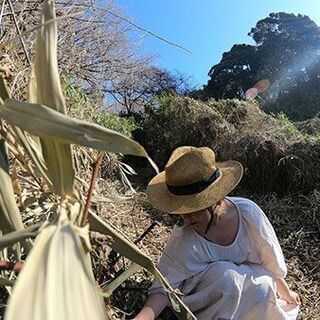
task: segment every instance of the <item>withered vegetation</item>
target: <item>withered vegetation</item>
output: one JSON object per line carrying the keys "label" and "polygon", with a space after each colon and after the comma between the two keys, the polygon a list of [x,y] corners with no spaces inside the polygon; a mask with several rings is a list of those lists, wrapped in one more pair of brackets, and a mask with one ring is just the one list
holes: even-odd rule
{"label": "withered vegetation", "polygon": [[[75,86],[71,86],[75,90],[67,94],[68,110],[73,116],[93,121],[134,136],[146,149],[159,166],[163,167],[173,149],[181,145],[208,146],[216,150],[218,160],[236,159],[246,167],[244,177],[235,195],[246,196],[257,202],[265,211],[274,226],[282,246],[288,266],[288,277],[290,286],[299,292],[303,301],[300,318],[305,320],[320,319],[320,172],[319,168],[320,150],[320,128],[319,117],[302,123],[292,123],[284,115],[272,116],[263,112],[256,103],[232,100],[200,102],[190,98],[167,95],[160,97],[154,108],[144,113],[139,123],[115,116],[109,117],[91,106],[96,102],[101,102],[101,94],[93,82],[101,66],[107,70],[117,67],[119,72],[108,76],[114,80],[114,84],[102,83],[105,92],[118,83],[116,77],[121,75],[121,70],[143,66],[143,60],[136,64],[133,56],[128,51],[116,66],[103,55],[103,61],[94,60],[91,65],[79,67],[78,63],[94,44],[90,41],[87,48],[80,45],[88,40],[86,34],[79,32],[80,37],[73,46],[74,37],[63,39],[71,52],[81,49],[70,61],[60,57],[66,75],[71,70],[87,83],[93,103]],[[141,174],[131,182],[137,191],[133,192],[126,176],[130,170],[123,163],[124,159],[118,155],[107,154],[102,164],[92,204],[92,210],[120,230],[156,263],[170,235],[170,231],[177,221],[151,208],[144,193],[146,182],[153,174],[151,170],[140,168],[137,162],[131,159],[131,165]],[[34,168],[30,164],[30,160],[23,151],[18,148],[9,127],[4,124],[1,128],[1,135],[9,145],[11,175],[17,202],[24,224],[28,226],[45,220],[54,203],[51,194],[41,179],[35,178]],[[143,305],[153,277],[146,271],[139,271],[116,289],[110,299],[106,299],[106,308],[117,317],[132,317]],[[91,232],[92,249],[91,257],[97,283],[102,287],[110,283],[128,267],[129,262],[110,248],[111,239],[96,232]],[[26,95],[26,81],[29,70],[25,51],[15,42],[8,42],[8,32],[2,40],[10,44],[10,55],[5,52],[1,55],[0,73],[8,82],[11,94],[19,98]],[[98,153],[83,147],[73,147],[77,174],[84,193],[88,190],[93,166]],[[124,28],[119,20],[115,19],[114,23],[119,27],[113,35],[118,41],[109,45],[115,54],[114,59],[123,52],[118,44],[123,38],[117,38]],[[16,15],[23,19],[26,11],[39,12],[36,5],[31,7],[16,9]],[[2,288],[0,293],[1,313],[5,307],[7,293]],[[75,17],[70,30],[79,28],[80,17]],[[172,314],[168,311],[162,315],[162,319],[172,319]],[[70,82],[64,81],[65,93],[70,88]],[[33,39],[32,34],[28,35],[27,46]],[[99,74],[100,84],[104,75]]]}

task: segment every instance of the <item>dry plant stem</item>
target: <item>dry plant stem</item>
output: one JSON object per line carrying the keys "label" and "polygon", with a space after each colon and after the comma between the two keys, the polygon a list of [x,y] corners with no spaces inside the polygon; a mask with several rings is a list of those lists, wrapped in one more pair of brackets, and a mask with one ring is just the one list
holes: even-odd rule
{"label": "dry plant stem", "polygon": [[138,244],[153,228],[159,224],[155,221],[154,221],[135,241],[134,239],[134,244]]}
{"label": "dry plant stem", "polygon": [[19,272],[21,271],[24,265],[23,262],[16,262],[4,261],[0,261],[0,270],[6,270],[10,271]]}
{"label": "dry plant stem", "polygon": [[99,169],[100,166],[104,155],[104,152],[100,152],[94,165],[94,170],[93,168],[92,176],[89,189],[85,206],[82,218],[81,225],[82,226],[86,225],[88,221],[89,209],[93,193],[93,191],[97,177]]}

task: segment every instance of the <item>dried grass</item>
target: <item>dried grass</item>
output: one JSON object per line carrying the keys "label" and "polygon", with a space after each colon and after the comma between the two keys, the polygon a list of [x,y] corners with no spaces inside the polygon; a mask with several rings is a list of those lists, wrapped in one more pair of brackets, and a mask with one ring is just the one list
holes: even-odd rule
{"label": "dried grass", "polygon": [[294,124],[298,130],[304,134],[313,135],[320,135],[320,115],[313,118],[303,121],[299,122],[295,122]]}
{"label": "dried grass", "polygon": [[279,198],[274,195],[269,195],[264,198],[257,198],[257,202],[262,206],[272,223],[276,231],[282,247],[288,266],[288,274],[287,278],[291,288],[297,291],[301,295],[303,302],[301,308],[300,319],[307,320],[320,319],[320,263],[319,259],[320,253],[320,191],[315,191],[307,197],[303,196],[289,197]]}

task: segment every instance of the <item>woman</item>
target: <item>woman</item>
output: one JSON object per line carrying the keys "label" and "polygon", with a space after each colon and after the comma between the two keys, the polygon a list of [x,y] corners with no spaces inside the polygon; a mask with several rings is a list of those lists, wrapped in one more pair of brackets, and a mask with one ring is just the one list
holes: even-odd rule
{"label": "woman", "polygon": [[[210,148],[180,147],[173,152],[164,170],[150,181],[147,192],[151,204],[156,208],[167,213],[180,215],[184,221],[184,226],[175,228],[159,262],[158,267],[174,289],[178,288],[184,295],[183,300],[189,308],[199,320],[229,319],[238,320],[282,320],[295,319],[301,301],[297,293],[290,290],[284,278],[287,271],[282,251],[273,228],[262,210],[253,202],[244,198],[226,197],[240,181],[243,173],[242,165],[237,161],[216,162],[214,153]],[[159,284],[154,282],[150,291],[150,296],[144,307],[134,319],[138,320],[154,320],[168,304],[168,298]],[[291,307],[293,316],[287,311]]]}

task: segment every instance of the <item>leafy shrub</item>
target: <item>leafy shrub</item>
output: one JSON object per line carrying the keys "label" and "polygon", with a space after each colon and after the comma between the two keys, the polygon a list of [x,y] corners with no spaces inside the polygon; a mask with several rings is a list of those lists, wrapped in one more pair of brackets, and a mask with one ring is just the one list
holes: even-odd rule
{"label": "leafy shrub", "polygon": [[93,120],[94,122],[109,129],[111,129],[130,137],[131,137],[133,131],[137,129],[138,125],[133,117],[122,117],[115,114],[104,112],[98,112],[94,115]]}
{"label": "leafy shrub", "polygon": [[82,89],[76,85],[68,83],[65,87],[64,92],[66,97],[68,112],[70,116],[80,119],[92,121],[100,125],[109,129],[114,130],[127,136],[131,137],[133,131],[137,129],[138,125],[133,117],[123,117],[116,114],[98,110],[93,106],[89,96]]}

